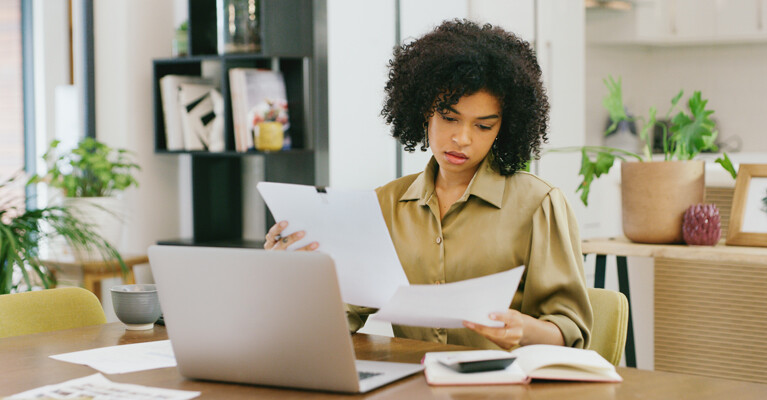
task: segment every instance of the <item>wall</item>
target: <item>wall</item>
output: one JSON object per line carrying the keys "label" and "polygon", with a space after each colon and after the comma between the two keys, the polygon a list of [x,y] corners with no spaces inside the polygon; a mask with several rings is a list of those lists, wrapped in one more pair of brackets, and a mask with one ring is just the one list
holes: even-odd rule
{"label": "wall", "polygon": [[159,240],[178,236],[180,223],[178,209],[180,200],[178,156],[154,155],[154,137],[152,95],[152,59],[170,57],[173,32],[173,9],[172,2],[104,0],[94,1],[94,30],[96,121],[97,138],[114,147],[125,148],[135,153],[135,159],[142,169],[137,178],[140,184],[139,188],[126,191],[124,195],[130,216],[126,221],[123,241],[120,247],[124,252],[145,252],[148,246]]}
{"label": "wall", "polygon": [[746,44],[667,46],[644,46],[590,45],[586,48],[587,60],[586,88],[587,96],[587,142],[599,145],[607,116],[601,105],[601,100],[607,92],[601,80],[609,74],[623,78],[625,104],[633,114],[646,115],[650,106],[655,105],[661,114],[665,114],[671,99],[680,89],[684,89],[686,98],[696,90],[702,91],[703,97],[709,99],[708,107],[716,112],[712,115],[720,129],[720,139],[724,142],[723,149],[730,151],[767,151],[767,141],[763,140],[764,122],[762,116],[767,109],[767,82],[764,78],[764,72],[767,65],[767,43]]}

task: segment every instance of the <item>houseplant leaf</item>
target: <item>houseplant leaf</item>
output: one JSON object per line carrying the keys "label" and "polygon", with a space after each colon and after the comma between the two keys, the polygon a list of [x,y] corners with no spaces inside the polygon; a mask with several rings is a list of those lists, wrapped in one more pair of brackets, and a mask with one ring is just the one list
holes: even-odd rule
{"label": "houseplant leaf", "polygon": [[608,95],[603,100],[603,105],[609,113],[612,123],[608,128],[604,134],[607,135],[615,131],[619,122],[629,119],[625,111],[622,96],[622,84],[620,76],[616,82],[612,76],[608,76],[608,78],[603,81],[608,89]]}
{"label": "houseplant leaf", "polygon": [[690,113],[689,117],[684,111],[679,112],[672,120],[671,132],[672,132],[671,140],[673,148],[673,156],[680,160],[689,160],[693,158],[702,151],[707,150],[717,150],[714,142],[717,136],[718,132],[714,129],[715,125],[709,116],[715,112],[706,109],[707,100],[701,99],[701,91],[696,91],[691,97],[688,102]]}

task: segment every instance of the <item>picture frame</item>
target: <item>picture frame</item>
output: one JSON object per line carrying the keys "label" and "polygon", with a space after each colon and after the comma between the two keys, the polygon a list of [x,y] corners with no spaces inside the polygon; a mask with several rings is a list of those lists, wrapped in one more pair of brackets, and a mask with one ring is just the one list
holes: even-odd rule
{"label": "picture frame", "polygon": [[767,164],[741,164],[738,171],[735,187],[726,242],[727,245],[767,247]]}

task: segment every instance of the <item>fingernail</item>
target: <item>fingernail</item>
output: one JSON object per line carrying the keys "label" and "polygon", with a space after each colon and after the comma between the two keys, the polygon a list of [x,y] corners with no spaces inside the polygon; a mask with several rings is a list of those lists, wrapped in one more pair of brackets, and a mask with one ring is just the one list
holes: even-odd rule
{"label": "fingernail", "polygon": [[314,242],[310,244],[310,249],[316,249],[318,247],[318,243],[316,242]]}
{"label": "fingernail", "polygon": [[296,236],[297,238],[301,238],[304,237],[305,233],[304,231],[299,231],[301,232],[297,232]]}
{"label": "fingernail", "polygon": [[490,319],[495,320],[497,319],[497,316],[494,314],[490,314],[489,317]]}
{"label": "fingernail", "polygon": [[280,227],[285,228],[283,227],[287,226],[287,221],[281,221],[279,224]]}

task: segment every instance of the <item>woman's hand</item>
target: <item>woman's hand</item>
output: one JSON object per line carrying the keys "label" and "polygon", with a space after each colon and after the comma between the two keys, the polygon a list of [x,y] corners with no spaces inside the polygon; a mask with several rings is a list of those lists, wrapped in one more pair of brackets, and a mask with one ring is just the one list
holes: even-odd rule
{"label": "woman's hand", "polygon": [[505,324],[501,327],[492,327],[473,323],[465,320],[463,324],[466,328],[470,329],[485,337],[500,347],[504,349],[508,350],[515,346],[519,345],[524,335],[525,321],[524,315],[518,311],[510,309],[505,312],[496,312],[489,315],[490,319],[499,321]]}
{"label": "woman's hand", "polygon": [[[287,236],[282,237],[281,233],[288,225],[287,221],[281,221],[270,228],[265,237],[266,241],[263,247],[267,250],[285,250],[292,244],[305,236],[305,231],[299,231]],[[316,250],[319,246],[318,242],[313,242],[297,250],[302,251],[311,251]]]}
{"label": "woman's hand", "polygon": [[564,339],[558,326],[551,322],[545,320],[541,320],[515,310],[510,309],[504,312],[490,313],[489,319],[504,322],[504,327],[491,327],[464,321],[463,325],[467,328],[472,330],[485,337],[500,347],[507,350],[518,345],[542,344],[565,345]]}

